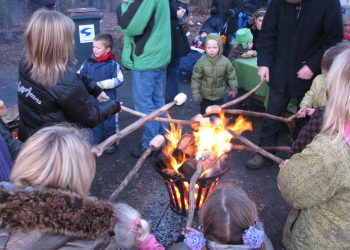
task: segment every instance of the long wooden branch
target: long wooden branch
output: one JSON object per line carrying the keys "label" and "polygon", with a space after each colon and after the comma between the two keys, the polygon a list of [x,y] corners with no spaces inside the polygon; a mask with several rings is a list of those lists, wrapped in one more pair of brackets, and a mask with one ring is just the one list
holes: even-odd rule
{"label": "long wooden branch", "polygon": [[232,134],[235,138],[239,140],[244,144],[251,148],[256,152],[278,163],[278,164],[282,164],[284,161],[284,160],[270,153],[262,148],[258,146],[241,135],[238,134],[228,128],[226,130]]}
{"label": "long wooden branch", "polygon": [[150,141],[149,146],[149,148],[144,152],[138,160],[137,162],[122,182],[112,194],[110,195],[109,200],[112,201],[116,199],[116,198],[129,183],[131,180],[136,174],[140,169],[142,167],[143,163],[147,157],[151,154],[152,150],[155,150],[160,148],[163,143],[164,143],[165,139],[162,135],[157,135]]}
{"label": "long wooden branch", "polygon": [[[161,117],[155,117],[154,120],[162,122],[170,123],[187,124],[191,125],[192,124],[198,124],[198,122],[193,121],[181,120],[177,119],[173,119]],[[146,114],[142,113],[126,107],[122,105],[121,110],[129,113],[139,117],[143,117],[147,116]]]}
{"label": "long wooden branch", "polygon": [[93,151],[97,156],[100,156],[106,149],[107,148],[114,144],[115,142],[129,134],[141,127],[148,122],[152,120],[156,117],[165,112],[175,105],[175,102],[171,102],[154,111],[148,115],[141,118],[125,128],[118,133],[111,136],[101,143],[94,148]]}
{"label": "long wooden branch", "polygon": [[238,98],[224,104],[219,107],[224,108],[226,108],[234,105],[239,103],[240,102],[244,100],[250,96],[255,93],[255,91],[261,87],[265,82],[266,81],[260,81],[254,88],[245,94]]}
{"label": "long wooden branch", "polygon": [[202,172],[202,159],[200,158],[197,163],[196,170],[194,174],[192,176],[190,181],[189,192],[189,205],[187,219],[186,224],[186,228],[191,227],[194,215],[195,207],[195,196],[194,198],[195,190],[195,185],[199,177],[201,176]]}
{"label": "long wooden branch", "polygon": [[296,114],[293,115],[288,117],[281,117],[265,113],[259,112],[250,111],[234,109],[223,109],[222,111],[228,114],[240,115],[251,116],[262,118],[268,118],[273,120],[280,121],[286,123],[292,122],[296,117]]}
{"label": "long wooden branch", "polygon": [[110,196],[108,200],[110,201],[114,201],[117,197],[124,189],[129,183],[131,180],[136,174],[142,166],[147,157],[151,154],[152,150],[152,148],[148,148],[141,156],[138,160],[137,162],[129,173],[122,182],[117,188]]}
{"label": "long wooden branch", "polygon": [[[286,152],[290,152],[291,148],[292,147],[286,146],[268,146],[264,147],[261,147],[262,149],[270,151],[277,151]],[[243,150],[250,151],[254,151],[255,153],[255,150],[250,147],[245,145],[235,144],[231,144],[231,148],[232,150],[243,151]]]}

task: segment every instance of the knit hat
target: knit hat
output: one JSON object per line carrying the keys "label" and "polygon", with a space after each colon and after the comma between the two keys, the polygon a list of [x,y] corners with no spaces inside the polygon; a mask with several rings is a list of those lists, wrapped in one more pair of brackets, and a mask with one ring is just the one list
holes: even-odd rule
{"label": "knit hat", "polygon": [[232,43],[235,45],[239,45],[240,43],[245,50],[248,46],[248,43],[253,41],[253,36],[249,28],[243,28],[236,31],[236,38],[232,40],[234,41]]}

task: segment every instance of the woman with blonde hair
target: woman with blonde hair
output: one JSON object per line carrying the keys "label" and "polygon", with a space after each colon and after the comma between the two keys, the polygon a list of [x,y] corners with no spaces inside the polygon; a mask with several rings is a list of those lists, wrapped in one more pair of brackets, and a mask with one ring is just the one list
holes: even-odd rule
{"label": "woman with blonde hair", "polygon": [[285,200],[292,208],[284,229],[283,242],[286,248],[295,250],[302,249],[344,249],[350,249],[350,172],[349,164],[350,160],[350,48],[337,57],[331,67],[326,82],[327,95],[328,97],[321,131],[307,147],[300,153],[293,155],[290,159],[280,166],[280,171],[277,179],[279,188]]}
{"label": "woman with blonde hair", "polygon": [[[33,14],[29,21],[24,35],[27,49],[25,58],[21,60],[19,65],[18,104],[20,120],[19,129],[19,139],[23,141],[42,127],[63,122],[70,122],[82,127],[93,127],[99,122],[108,118],[120,110],[120,103],[113,100],[109,100],[105,93],[93,82],[86,78],[80,76],[73,71],[69,66],[76,62],[73,54],[74,40],[74,24],[72,20],[59,12],[40,9]],[[100,103],[89,94],[96,96]]]}
{"label": "woman with blonde hair", "polygon": [[89,189],[95,174],[95,160],[89,144],[83,137],[80,131],[75,128],[58,125],[50,127],[46,127],[40,130],[28,139],[24,144],[16,159],[10,179],[13,183],[1,183],[0,196],[0,249],[111,249],[116,249],[114,240],[111,236],[116,228],[117,215],[113,204],[107,202],[94,200],[89,197]]}

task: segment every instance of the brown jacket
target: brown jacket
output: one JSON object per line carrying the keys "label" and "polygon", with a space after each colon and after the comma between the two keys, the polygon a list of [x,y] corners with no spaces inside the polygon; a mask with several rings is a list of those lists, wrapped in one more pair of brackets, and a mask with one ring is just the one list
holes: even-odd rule
{"label": "brown jacket", "polygon": [[68,191],[57,190],[53,189],[35,189],[29,192],[24,190],[18,191],[11,191],[0,189],[0,249],[53,249],[67,250],[86,249],[116,249],[115,244],[112,237],[110,236],[117,218],[112,204],[102,201],[95,201]]}

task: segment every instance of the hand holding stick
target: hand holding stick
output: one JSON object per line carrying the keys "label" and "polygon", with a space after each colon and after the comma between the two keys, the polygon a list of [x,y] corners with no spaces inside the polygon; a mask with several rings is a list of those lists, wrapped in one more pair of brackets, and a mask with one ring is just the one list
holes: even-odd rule
{"label": "hand holding stick", "polygon": [[202,162],[210,157],[210,153],[208,152],[198,152],[196,157],[197,161],[196,171],[195,172],[191,178],[190,182],[189,191],[189,206],[187,219],[186,224],[186,228],[191,227],[194,215],[195,207],[195,199],[194,195],[195,191],[195,185],[198,179],[202,173]]}
{"label": "hand holding stick", "polygon": [[142,166],[142,165],[146,158],[150,155],[153,150],[159,149],[164,142],[165,140],[163,136],[161,135],[156,135],[151,141],[149,147],[141,156],[138,160],[137,162],[129,173],[122,182],[113,193],[109,196],[109,201],[114,201],[116,198],[124,189],[126,187]]}
{"label": "hand holding stick", "polygon": [[183,93],[179,93],[174,99],[174,101],[167,104],[163,106],[149,114],[141,118],[135,122],[125,128],[118,133],[108,138],[93,149],[93,152],[98,156],[102,155],[106,148],[110,147],[112,145],[117,141],[122,138],[141,127],[146,123],[151,120],[163,113],[165,112],[175,105],[182,105],[187,100],[187,96]]}

